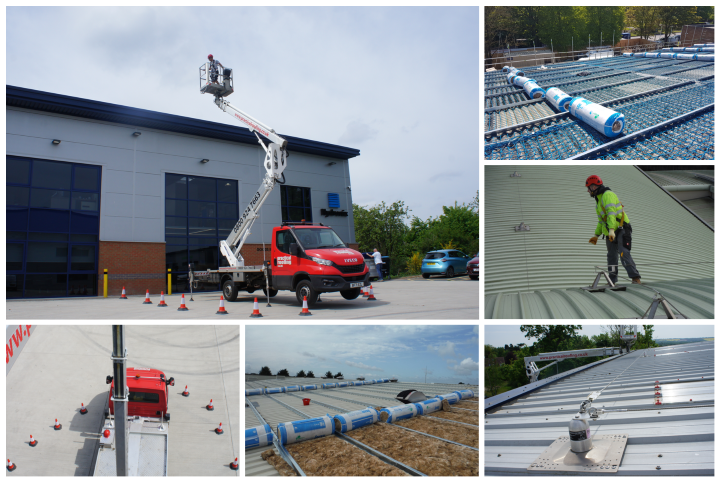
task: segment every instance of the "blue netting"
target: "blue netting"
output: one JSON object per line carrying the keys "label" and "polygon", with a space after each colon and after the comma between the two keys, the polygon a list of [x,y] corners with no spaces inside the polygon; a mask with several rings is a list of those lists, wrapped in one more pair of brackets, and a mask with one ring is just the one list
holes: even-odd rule
{"label": "blue netting", "polygon": [[514,93],[512,93],[490,97],[486,97],[485,102],[485,108],[489,108],[501,106],[510,105],[521,102],[531,100],[526,94],[524,90],[518,90]]}
{"label": "blue netting", "polygon": [[555,114],[551,107],[545,101],[533,103],[490,112],[485,112],[485,130],[488,131],[500,128],[504,128],[534,120],[539,119]]}
{"label": "blue netting", "polygon": [[649,77],[645,79],[634,82],[595,90],[587,92],[583,92],[579,95],[595,103],[601,103],[620,98],[649,91],[656,89],[673,85],[678,83],[682,83],[683,79],[669,79]]}

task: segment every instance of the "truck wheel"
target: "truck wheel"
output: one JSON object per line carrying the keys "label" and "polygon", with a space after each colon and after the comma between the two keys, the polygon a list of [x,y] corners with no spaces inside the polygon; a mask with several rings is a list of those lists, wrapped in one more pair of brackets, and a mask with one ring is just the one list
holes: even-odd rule
{"label": "truck wheel", "polygon": [[263,291],[264,295],[268,296],[271,298],[276,296],[278,292],[278,290],[274,289],[270,289],[269,291],[269,295],[267,294],[266,289],[267,288],[263,288]]}
{"label": "truck wheel", "polygon": [[304,296],[307,297],[308,306],[313,306],[317,300],[318,294],[313,288],[311,282],[308,280],[302,280],[297,284],[296,289],[296,296],[301,306],[302,305]]}
{"label": "truck wheel", "polygon": [[225,300],[233,302],[237,300],[238,291],[237,287],[234,282],[235,281],[230,280],[226,280],[223,285],[223,293]]}
{"label": "truck wheel", "polygon": [[340,292],[343,298],[347,300],[353,300],[357,298],[360,294],[362,289],[358,288],[353,288],[355,289],[345,290]]}
{"label": "truck wheel", "polygon": [[454,276],[454,270],[452,266],[448,266],[447,270],[446,271],[446,277],[449,278],[453,278]]}

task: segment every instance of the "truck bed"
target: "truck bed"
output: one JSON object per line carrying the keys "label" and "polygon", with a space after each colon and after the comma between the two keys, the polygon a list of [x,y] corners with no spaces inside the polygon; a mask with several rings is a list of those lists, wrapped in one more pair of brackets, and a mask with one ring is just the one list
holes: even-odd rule
{"label": "truck bed", "polygon": [[[129,476],[167,476],[168,441],[169,423],[162,423],[163,430],[159,430],[161,423],[152,419],[139,418],[129,422],[128,469]],[[98,453],[93,476],[117,476],[116,463],[116,450],[111,446],[101,446]]]}

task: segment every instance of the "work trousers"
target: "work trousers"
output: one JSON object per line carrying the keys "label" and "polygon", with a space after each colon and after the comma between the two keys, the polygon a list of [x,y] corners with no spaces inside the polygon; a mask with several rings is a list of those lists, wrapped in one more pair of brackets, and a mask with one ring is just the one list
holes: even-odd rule
{"label": "work trousers", "polygon": [[631,256],[630,251],[624,247],[623,242],[624,229],[620,228],[615,233],[617,243],[612,243],[606,235],[607,256],[608,266],[608,271],[610,278],[613,283],[617,283],[618,279],[618,257],[620,254],[620,260],[627,273],[629,278],[641,277]]}

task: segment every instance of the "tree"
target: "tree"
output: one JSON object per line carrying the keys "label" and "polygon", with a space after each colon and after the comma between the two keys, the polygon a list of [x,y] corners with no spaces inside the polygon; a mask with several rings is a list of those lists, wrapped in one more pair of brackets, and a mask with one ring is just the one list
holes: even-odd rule
{"label": "tree", "polygon": [[634,344],[633,349],[655,348],[660,346],[653,340],[654,329],[652,325],[642,325],[644,332],[638,332],[636,343]]}
{"label": "tree", "polygon": [[303,369],[296,374],[296,377],[302,378],[306,377],[306,374]]}
{"label": "tree", "polygon": [[684,25],[694,23],[698,21],[697,11],[697,7],[667,6],[656,7],[658,10],[658,17],[664,36],[664,40],[666,43],[674,27],[681,27]]}
{"label": "tree", "polygon": [[265,366],[263,367],[262,367],[259,373],[260,375],[264,375],[271,376],[272,374],[270,369],[266,366]]}
{"label": "tree", "polygon": [[518,26],[518,37],[526,39],[529,42],[534,41],[536,45],[540,45],[541,43],[539,32],[540,30],[540,16],[541,10],[546,7],[536,6],[518,6],[514,8],[514,13]]}
{"label": "tree", "polygon": [[592,337],[592,340],[598,348],[605,347],[612,347],[612,340],[608,334],[609,333],[601,333],[603,334],[596,335]]}
{"label": "tree", "polygon": [[325,375],[325,378],[333,378],[333,375],[331,371],[327,371]]}
{"label": "tree", "polygon": [[343,377],[343,374],[340,372],[338,372],[334,377],[334,378],[338,378]]}
{"label": "tree", "polygon": [[485,398],[490,397],[497,395],[499,389],[502,384],[502,380],[500,372],[500,368],[493,362],[489,366],[485,367],[485,389],[487,394]]}
{"label": "tree", "polygon": [[714,6],[698,6],[697,9],[697,14],[699,18],[699,21],[704,22],[710,22],[710,23],[714,22]]}
{"label": "tree", "polygon": [[624,326],[620,325],[609,325],[607,326],[601,326],[601,330],[607,334],[610,338],[611,344],[608,346],[616,347],[620,347],[624,345],[621,339],[621,335],[624,334]]}
{"label": "tree", "polygon": [[409,217],[410,208],[406,207],[403,201],[397,201],[388,206],[383,201],[378,205],[368,208],[353,204],[353,212],[356,238],[360,251],[371,251],[376,247],[381,254],[391,256],[391,274],[397,274],[400,267],[404,265],[407,255],[405,244],[405,237],[409,229],[405,222]]}
{"label": "tree", "polygon": [[279,371],[278,371],[276,375],[279,376],[284,376],[288,377],[289,375],[289,373],[287,369],[283,369]]}
{"label": "tree", "polygon": [[[492,58],[494,54],[506,48],[508,44],[515,46],[517,37],[518,25],[516,14],[513,7],[505,6],[486,6],[485,8],[485,59]],[[492,65],[485,63],[484,68],[490,67]]]}
{"label": "tree", "polygon": [[564,6],[550,6],[546,7],[541,7],[539,33],[540,38],[545,45],[552,45],[554,51],[566,51],[570,50],[573,43],[573,36],[575,45],[579,46],[584,27],[584,20],[582,14],[582,7]]}
{"label": "tree", "polygon": [[647,39],[656,32],[659,27],[658,7],[652,6],[638,6],[634,7],[628,7],[627,12],[628,20],[629,24],[635,27],[637,35]]}
{"label": "tree", "polygon": [[307,378],[315,378],[313,371],[311,371],[311,370],[307,372],[306,377]]}
{"label": "tree", "polygon": [[492,346],[488,344],[484,344],[484,358],[489,359],[496,358],[496,349]]}
{"label": "tree", "polygon": [[577,331],[582,329],[582,325],[521,325],[520,330],[525,333],[525,337],[529,339],[534,338],[539,340],[533,345],[541,351],[538,353],[546,353],[560,351],[562,350],[561,345],[572,337],[577,336]]}

